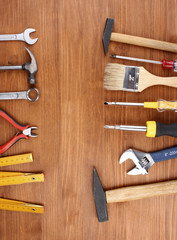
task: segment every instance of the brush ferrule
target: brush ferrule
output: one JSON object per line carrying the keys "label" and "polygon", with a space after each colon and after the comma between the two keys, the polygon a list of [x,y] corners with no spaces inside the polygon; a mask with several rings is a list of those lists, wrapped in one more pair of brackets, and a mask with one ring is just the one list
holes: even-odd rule
{"label": "brush ferrule", "polygon": [[133,91],[137,92],[138,91],[139,75],[139,67],[137,67],[125,66],[125,73],[124,78],[123,89],[129,91]]}

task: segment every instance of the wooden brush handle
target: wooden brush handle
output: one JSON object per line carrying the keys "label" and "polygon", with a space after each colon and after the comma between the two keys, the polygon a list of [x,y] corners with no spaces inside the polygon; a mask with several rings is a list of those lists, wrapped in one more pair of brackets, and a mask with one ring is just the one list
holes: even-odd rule
{"label": "wooden brush handle", "polygon": [[163,41],[156,40],[140,37],[128,35],[118,33],[114,33],[114,31],[111,35],[111,41],[119,42],[124,43],[130,44],[138,46],[146,47],[166,51],[177,53],[177,44]]}
{"label": "wooden brush handle", "polygon": [[122,202],[134,200],[142,199],[151,197],[164,195],[173,194],[177,193],[177,180],[172,180],[174,181],[168,181],[159,183],[143,185],[138,186],[126,187],[118,189],[107,191],[106,190],[106,195],[107,203],[118,202]]}
{"label": "wooden brush handle", "polygon": [[162,85],[166,86],[173,87],[177,88],[177,77],[162,77],[156,76],[152,74],[142,67],[140,67],[139,81],[138,90],[140,92],[149,87],[156,85]]}

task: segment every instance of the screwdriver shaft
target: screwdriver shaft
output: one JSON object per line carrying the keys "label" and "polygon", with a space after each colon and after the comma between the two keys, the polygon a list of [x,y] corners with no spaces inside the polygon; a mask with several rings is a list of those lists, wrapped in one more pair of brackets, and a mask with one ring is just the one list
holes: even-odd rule
{"label": "screwdriver shaft", "polygon": [[145,132],[147,131],[147,127],[145,126],[139,126],[125,125],[105,125],[104,128],[109,129],[123,130],[130,131],[138,131]]}
{"label": "screwdriver shaft", "polygon": [[108,105],[116,105],[129,106],[144,106],[144,103],[140,103],[126,102],[106,102],[103,104]]}
{"label": "screwdriver shaft", "polygon": [[121,56],[117,55],[111,55],[112,58],[122,59],[134,61],[144,62],[158,64],[162,64],[162,62],[161,61],[157,61],[145,59],[136,58],[130,57]]}

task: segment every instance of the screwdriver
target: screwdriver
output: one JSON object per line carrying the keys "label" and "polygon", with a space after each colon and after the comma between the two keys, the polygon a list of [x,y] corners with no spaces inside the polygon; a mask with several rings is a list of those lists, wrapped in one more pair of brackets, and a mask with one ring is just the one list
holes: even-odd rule
{"label": "screwdriver", "polygon": [[153,137],[166,136],[177,137],[177,123],[168,124],[164,124],[159,122],[151,121],[147,121],[146,124],[146,126],[139,126],[121,125],[105,125],[104,128],[109,129],[125,130],[130,131],[139,131],[146,132],[146,137]]}
{"label": "screwdriver", "polygon": [[156,102],[146,102],[142,103],[126,102],[104,102],[105,105],[112,105],[129,106],[143,106],[145,108],[151,108],[159,110],[157,111],[172,110],[176,112],[177,110],[177,101],[169,101],[163,100],[159,100]]}
{"label": "screwdriver", "polygon": [[129,57],[122,56],[116,55],[112,55],[109,57],[120,59],[122,59],[134,61],[144,62],[158,64],[162,65],[163,68],[173,69],[174,72],[177,72],[177,60],[171,61],[163,59],[162,61],[156,61],[152,60],[144,59]]}

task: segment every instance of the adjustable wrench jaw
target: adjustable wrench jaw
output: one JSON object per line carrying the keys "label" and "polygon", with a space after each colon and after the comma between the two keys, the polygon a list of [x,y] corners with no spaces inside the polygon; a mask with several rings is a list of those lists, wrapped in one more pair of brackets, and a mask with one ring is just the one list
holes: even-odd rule
{"label": "adjustable wrench jaw", "polygon": [[127,149],[121,156],[119,162],[120,164],[124,162],[128,159],[130,159],[134,162],[135,166],[135,168],[126,173],[129,175],[138,175],[142,174],[143,175],[148,174],[148,169],[155,163],[153,159],[150,154],[138,151],[131,149]]}

